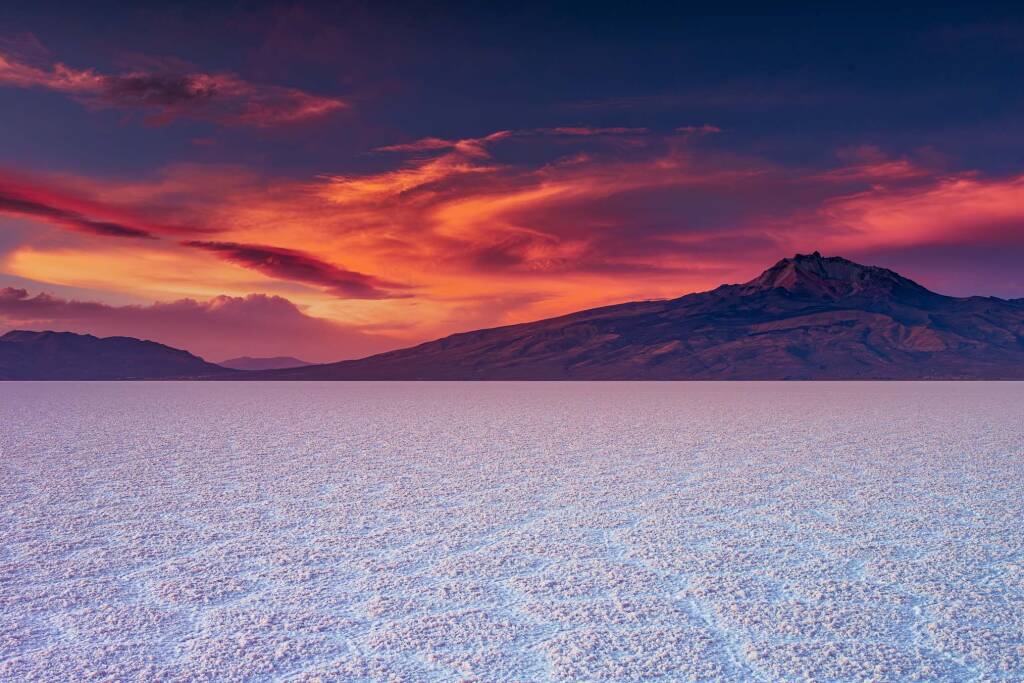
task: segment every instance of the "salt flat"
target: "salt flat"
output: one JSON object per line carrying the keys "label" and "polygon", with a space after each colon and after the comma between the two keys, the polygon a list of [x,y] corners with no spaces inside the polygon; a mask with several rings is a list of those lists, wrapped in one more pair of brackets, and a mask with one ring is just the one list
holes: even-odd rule
{"label": "salt flat", "polygon": [[0,675],[3,681],[365,680],[370,681],[592,681],[1024,680],[1024,383],[6,383],[0,387]]}

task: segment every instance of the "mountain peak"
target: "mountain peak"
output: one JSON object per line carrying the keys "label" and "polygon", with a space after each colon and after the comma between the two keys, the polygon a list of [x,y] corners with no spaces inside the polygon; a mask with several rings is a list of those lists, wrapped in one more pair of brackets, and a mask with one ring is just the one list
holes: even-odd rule
{"label": "mountain peak", "polygon": [[834,299],[857,295],[870,296],[928,295],[935,296],[932,292],[893,271],[879,267],[862,265],[841,257],[826,257],[815,251],[810,254],[797,254],[790,258],[784,258],[756,278],[744,284],[745,290],[751,293],[780,289],[793,293],[823,298]]}
{"label": "mountain peak", "polygon": [[246,374],[238,379],[337,380],[494,380],[903,379],[1024,379],[1024,347],[1020,342],[1024,308],[1016,302],[978,298],[959,299],[936,294],[892,271],[814,252],[785,258],[745,285],[724,285],[713,290],[668,300],[640,301],[592,309],[545,320],[459,334],[408,348],[350,361]]}

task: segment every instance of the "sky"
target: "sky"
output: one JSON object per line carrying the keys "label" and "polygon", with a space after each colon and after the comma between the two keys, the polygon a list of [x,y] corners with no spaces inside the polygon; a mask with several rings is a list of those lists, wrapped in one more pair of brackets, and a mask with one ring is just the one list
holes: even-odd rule
{"label": "sky", "polygon": [[578,3],[349,3],[253,2],[60,4],[9,0],[0,9],[0,329],[49,329],[148,338],[217,360],[238,356],[293,355],[312,362],[359,357],[461,331],[533,320],[616,302],[678,296],[752,278],[782,257],[817,251],[895,270],[942,294],[1019,298],[1024,290],[1024,11],[978,3],[824,9],[810,4],[673,5]]}

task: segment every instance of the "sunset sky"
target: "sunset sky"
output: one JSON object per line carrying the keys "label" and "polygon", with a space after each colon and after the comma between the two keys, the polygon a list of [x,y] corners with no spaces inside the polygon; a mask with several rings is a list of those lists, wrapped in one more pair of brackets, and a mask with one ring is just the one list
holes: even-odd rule
{"label": "sunset sky", "polygon": [[1024,297],[1024,18],[975,3],[881,12],[775,8],[769,17],[739,4],[717,16],[701,6],[656,10],[639,3],[511,4],[500,10],[441,3],[199,3],[130,10],[117,3],[12,2],[0,8],[0,329],[46,329],[138,336],[185,348],[208,359],[289,354],[314,362],[356,357],[464,330],[531,320],[613,302],[674,296],[748,280],[785,255],[815,250],[892,268],[943,294]]}

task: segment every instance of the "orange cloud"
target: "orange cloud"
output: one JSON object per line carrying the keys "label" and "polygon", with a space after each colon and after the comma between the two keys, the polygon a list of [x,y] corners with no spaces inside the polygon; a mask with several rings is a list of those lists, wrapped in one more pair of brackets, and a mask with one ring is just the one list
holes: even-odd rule
{"label": "orange cloud", "polygon": [[79,239],[75,236],[68,240],[46,240],[39,230],[29,242],[17,245],[0,260],[0,270],[26,280],[89,290],[99,293],[108,292],[139,298],[160,300],[185,297],[207,298],[221,294],[243,295],[252,292],[268,292],[289,295],[297,293],[310,294],[303,302],[313,303],[312,293],[321,294],[316,289],[291,286],[255,272],[244,270],[204,252],[158,241],[143,241]]}
{"label": "orange cloud", "polygon": [[987,179],[969,174],[933,179],[922,185],[884,189],[876,188],[865,192],[830,199],[825,202],[820,212],[821,219],[836,229],[829,241],[834,248],[903,247],[916,244],[963,243],[996,240],[1007,244],[1024,245],[1024,175],[998,179]]}
{"label": "orange cloud", "polygon": [[[108,205],[57,190],[40,183],[19,183],[0,177],[0,213],[42,221],[70,230],[99,236],[159,239],[161,232],[170,235],[209,233],[213,231],[178,225],[158,224],[146,220],[144,214],[153,212]],[[323,288],[338,298],[379,299],[406,295],[394,290],[408,289],[408,285],[388,281],[344,268],[294,249],[228,241],[187,240],[179,243],[183,246],[208,252],[234,264],[257,271],[274,279],[304,283]],[[107,196],[119,194],[138,195],[138,188],[125,191],[104,192]],[[180,185],[170,184],[173,191],[181,190]]]}

